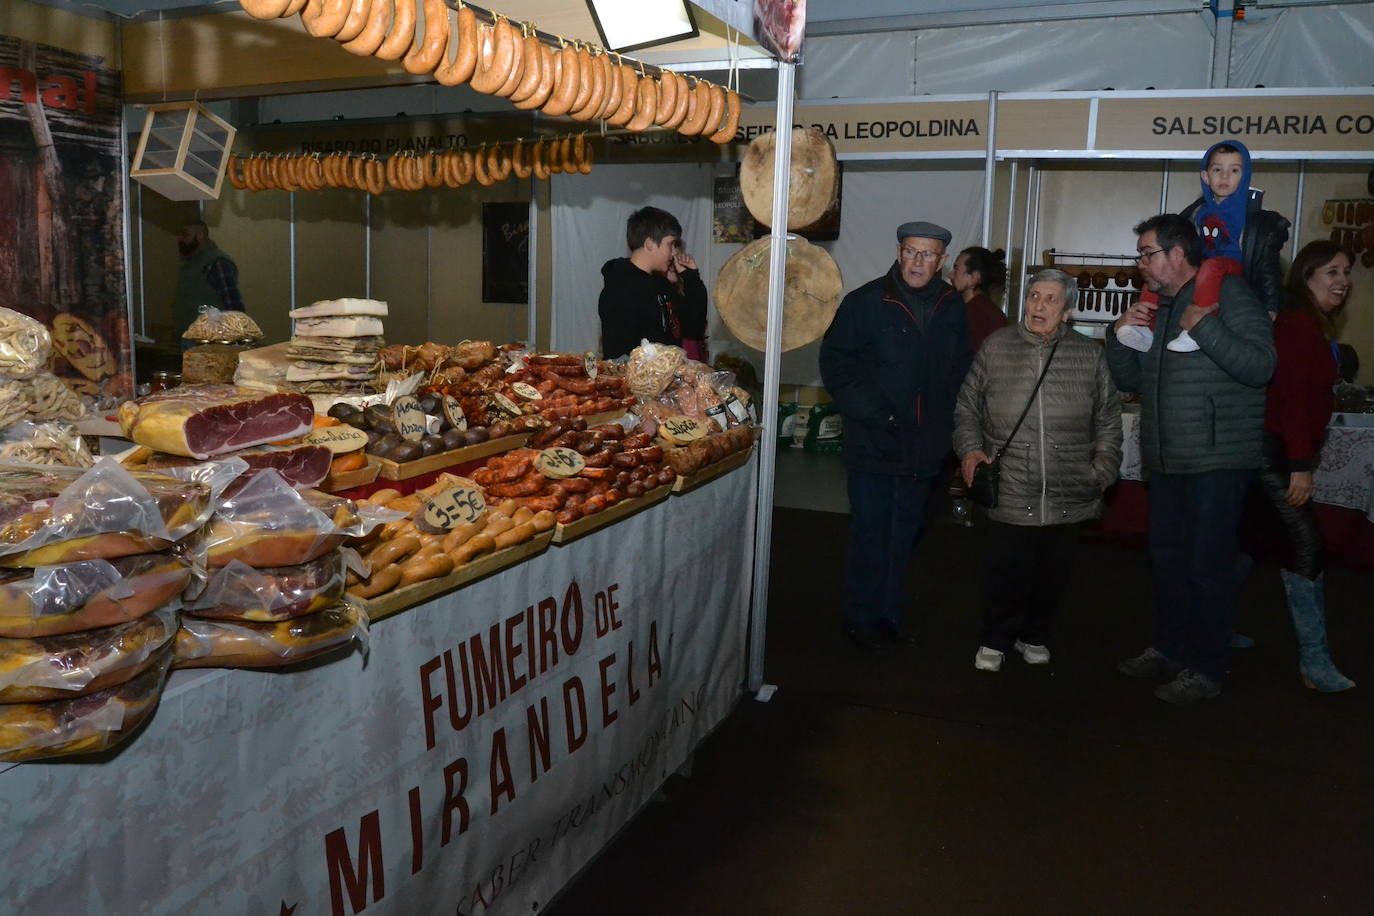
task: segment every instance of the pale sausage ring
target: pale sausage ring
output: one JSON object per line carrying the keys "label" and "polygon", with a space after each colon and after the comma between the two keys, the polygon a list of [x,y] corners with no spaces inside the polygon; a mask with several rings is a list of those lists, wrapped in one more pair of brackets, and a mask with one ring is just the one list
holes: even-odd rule
{"label": "pale sausage ring", "polygon": [[532,151],[531,160],[531,167],[535,178],[542,180],[548,180],[550,173],[545,160],[545,143],[541,137],[536,143]]}
{"label": "pale sausage ring", "polygon": [[363,30],[370,19],[369,15],[373,0],[352,0],[350,11],[342,27],[333,37],[341,43],[349,41],[358,36]]}
{"label": "pale sausage ring", "polygon": [[452,62],[442,64],[435,73],[435,78],[441,85],[454,86],[467,82],[473,74],[477,57],[477,24],[475,15],[469,7],[464,6],[457,14],[457,28],[450,28],[449,51],[453,57]]}
{"label": "pale sausage ring", "polygon": [[654,81],[642,76],[636,85],[635,116],[625,125],[626,129],[632,132],[641,132],[653,124],[656,112],[657,95]]}
{"label": "pale sausage ring", "polygon": [[677,95],[677,84],[672,74],[666,71],[661,71],[657,86],[658,94],[655,123],[663,127],[672,116],[676,107]]}
{"label": "pale sausage ring", "polygon": [[523,42],[523,68],[522,77],[508,97],[513,104],[529,99],[540,87],[543,76],[544,58],[541,51],[545,47],[536,34],[527,34]]}
{"label": "pale sausage ring", "polygon": [[378,0],[371,9],[365,27],[352,39],[342,43],[341,47],[349,53],[359,56],[371,56],[377,51],[393,21],[395,0]]}
{"label": "pale sausage ring", "polygon": [[638,78],[632,67],[622,64],[618,68],[622,94],[620,105],[607,119],[607,123],[613,126],[622,127],[634,116],[636,93]]}
{"label": "pale sausage ring", "polygon": [[484,143],[473,157],[474,177],[478,184],[484,187],[490,187],[496,183],[489,175],[487,171],[487,156]]}
{"label": "pale sausage ring", "polygon": [[343,26],[351,10],[351,0],[311,0],[302,18],[307,31],[314,37],[334,37]]}
{"label": "pale sausage ring", "polygon": [[240,0],[242,8],[252,17],[263,20],[285,17],[288,6],[293,0]]}
{"label": "pale sausage ring", "polygon": [[510,165],[516,177],[520,179],[528,179],[532,173],[531,165],[524,160],[523,149],[523,140],[517,140],[514,144],[510,156]]}
{"label": "pale sausage ring", "polygon": [[[416,0],[398,0],[394,4],[394,16],[385,39],[372,55],[380,59],[390,61],[399,60],[409,49],[413,39],[416,21]],[[393,0],[384,0],[389,3]]]}
{"label": "pale sausage ring", "polygon": [[579,60],[576,49],[571,46],[563,46],[558,55],[561,67],[557,84],[543,110],[545,114],[555,117],[564,115],[571,109],[578,90],[579,80]]}
{"label": "pale sausage ring", "polygon": [[514,26],[511,27],[512,41],[511,61],[504,80],[493,94],[499,97],[508,98],[520,84],[523,78],[525,63],[525,49],[524,36],[527,26],[522,23],[520,34],[516,34]]}
{"label": "pale sausage ring", "polygon": [[741,111],[741,103],[738,93],[729,90],[726,100],[727,108],[724,125],[707,139],[718,144],[723,144],[734,140],[738,127]]}
{"label": "pale sausage ring", "polygon": [[236,189],[242,190],[248,188],[240,169],[240,161],[238,157],[234,155],[230,155],[227,161],[226,168],[226,174],[232,186]]}
{"label": "pale sausage ring", "polygon": [[447,41],[449,24],[448,9],[443,0],[424,0],[424,25],[423,40],[416,41],[401,63],[406,71],[415,74],[433,73],[443,57]]}

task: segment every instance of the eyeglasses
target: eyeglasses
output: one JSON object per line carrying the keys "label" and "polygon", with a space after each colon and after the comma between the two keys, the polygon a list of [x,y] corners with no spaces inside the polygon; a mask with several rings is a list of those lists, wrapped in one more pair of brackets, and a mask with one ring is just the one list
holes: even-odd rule
{"label": "eyeglasses", "polygon": [[914,260],[922,260],[927,262],[931,262],[941,257],[943,253],[933,251],[908,248],[900,248],[899,254],[901,259],[909,261]]}
{"label": "eyeglasses", "polygon": [[1137,263],[1143,263],[1147,261],[1155,255],[1167,249],[1162,247],[1147,251],[1139,252],[1136,259]]}

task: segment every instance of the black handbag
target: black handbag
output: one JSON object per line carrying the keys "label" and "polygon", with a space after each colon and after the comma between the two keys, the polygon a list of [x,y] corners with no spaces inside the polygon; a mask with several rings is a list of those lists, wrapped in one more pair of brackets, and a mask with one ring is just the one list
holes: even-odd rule
{"label": "black handbag", "polygon": [[1036,397],[1049,369],[1059,344],[1057,339],[1021,414],[1006,441],[996,452],[989,463],[978,464],[968,491],[973,502],[988,509],[997,508],[1000,479],[1000,462],[1002,456],[1024,421]]}

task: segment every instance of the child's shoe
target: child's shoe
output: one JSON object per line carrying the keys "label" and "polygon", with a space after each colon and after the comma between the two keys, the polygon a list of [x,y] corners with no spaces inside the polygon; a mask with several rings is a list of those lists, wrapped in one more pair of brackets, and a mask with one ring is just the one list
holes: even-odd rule
{"label": "child's shoe", "polygon": [[1149,352],[1153,342],[1153,330],[1147,326],[1139,325],[1128,325],[1117,329],[1116,334],[1117,340],[1126,347],[1142,352]]}

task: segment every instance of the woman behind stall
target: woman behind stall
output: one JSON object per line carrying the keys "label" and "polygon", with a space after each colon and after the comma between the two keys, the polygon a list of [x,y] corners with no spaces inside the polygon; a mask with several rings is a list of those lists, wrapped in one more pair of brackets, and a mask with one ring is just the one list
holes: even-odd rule
{"label": "woman behind stall", "polygon": [[[1078,296],[1077,282],[1064,271],[1046,268],[1030,278],[1021,323],[989,335],[965,379],[956,403],[954,445],[966,483],[971,483],[976,467],[1005,445],[1024,409],[1026,417],[1002,454],[998,505],[988,511],[983,627],[974,666],[980,670],[999,671],[1006,652],[1015,648],[1028,664],[1048,664],[1051,623],[1071,573],[1082,523],[1101,514],[1103,491],[1118,478],[1122,438],[1119,398],[1100,343],[1073,331],[1064,323]],[[1034,388],[1043,370],[1046,375],[1037,393]]]}
{"label": "woman behind stall", "polygon": [[1291,556],[1281,575],[1299,647],[1300,673],[1307,686],[1322,692],[1338,692],[1356,686],[1334,666],[1327,644],[1324,605],[1325,550],[1312,503],[1313,478],[1324,433],[1332,413],[1332,389],[1338,378],[1340,352],[1333,340],[1332,318],[1344,305],[1351,289],[1352,255],[1342,247],[1325,239],[1306,244],[1294,259],[1286,284],[1287,302],[1274,321],[1277,367],[1268,389],[1264,421],[1265,443],[1259,477],[1261,486],[1282,521]]}
{"label": "woman behind stall", "polygon": [[992,301],[987,294],[990,289],[1004,286],[1007,272],[1002,249],[993,252],[983,247],[969,247],[960,252],[955,262],[949,281],[964,301],[972,346],[975,354],[990,334],[1006,325],[1007,317]]}

